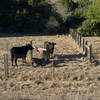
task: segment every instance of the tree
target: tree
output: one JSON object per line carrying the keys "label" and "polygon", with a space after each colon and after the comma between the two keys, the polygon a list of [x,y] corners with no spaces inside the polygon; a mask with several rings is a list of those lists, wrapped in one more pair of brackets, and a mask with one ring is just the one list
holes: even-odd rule
{"label": "tree", "polygon": [[94,36],[98,35],[96,36],[100,35],[100,7],[99,9],[100,1],[99,0],[95,1],[91,1],[93,2],[90,4],[86,13],[86,17],[85,15],[86,19],[82,24],[82,25],[78,30],[78,32],[84,36],[92,36],[96,35]]}
{"label": "tree", "polygon": [[92,1],[92,3],[88,8],[86,15],[86,18],[89,19],[96,21],[98,23],[100,23],[100,0],[95,0],[97,1]]}
{"label": "tree", "polygon": [[50,4],[46,3],[45,0],[0,0],[0,31],[7,32],[15,31],[20,32],[32,31],[36,31],[44,29],[45,25],[48,20],[51,13],[51,8]]}

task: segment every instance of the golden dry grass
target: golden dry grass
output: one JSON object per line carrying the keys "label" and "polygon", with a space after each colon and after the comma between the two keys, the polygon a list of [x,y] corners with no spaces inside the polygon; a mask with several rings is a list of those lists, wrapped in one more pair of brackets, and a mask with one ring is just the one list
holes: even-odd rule
{"label": "golden dry grass", "polygon": [[[1,48],[5,48],[1,50],[0,51],[0,100],[99,100],[100,90],[100,66],[96,67],[89,63],[87,59],[83,57],[81,53],[82,53],[78,46],[74,42],[70,36],[58,35],[54,36],[32,36],[18,37],[0,38],[1,43],[0,44]],[[55,52],[54,70],[52,67],[52,63],[50,63],[45,66],[39,66],[35,68],[31,65],[30,56],[30,51],[27,56],[27,61],[28,63],[23,65],[20,59],[18,63],[19,67],[13,66],[11,66],[10,58],[10,54],[9,51],[11,47],[15,45],[17,46],[22,45],[26,45],[24,44],[29,43],[30,40],[33,40],[33,45],[44,47],[43,46],[44,41],[51,41],[56,42]],[[3,54],[8,52],[9,56],[9,78],[5,80],[4,73],[4,69]],[[37,53],[34,49],[33,56],[36,57],[41,57],[41,53]]]}

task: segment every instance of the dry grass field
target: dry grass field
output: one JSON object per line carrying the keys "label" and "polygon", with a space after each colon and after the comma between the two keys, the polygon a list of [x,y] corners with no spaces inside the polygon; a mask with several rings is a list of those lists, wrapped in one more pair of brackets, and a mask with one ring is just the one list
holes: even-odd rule
{"label": "dry grass field", "polygon": [[[89,63],[87,59],[83,55],[81,51],[77,45],[72,39],[70,36],[66,35],[58,35],[54,36],[30,36],[16,37],[12,37],[0,38],[0,100],[100,100],[100,66],[93,66],[95,65]],[[9,51],[11,47],[16,46],[20,46],[30,42],[32,39],[33,41],[33,45],[40,47],[43,47],[44,41],[52,41],[56,43],[54,54],[55,54],[54,61],[54,68],[52,67],[52,63],[53,59],[49,59],[52,61],[50,63],[44,66],[38,66],[35,68],[31,63],[30,56],[30,52],[28,52],[27,57],[27,64],[23,64],[21,60],[18,61],[18,67],[16,66],[11,66],[10,56],[10,52]],[[9,66],[9,78],[7,79],[5,78],[4,73],[4,67],[3,54],[6,54],[4,53],[8,53],[9,57],[8,68]],[[33,57],[41,57],[41,53],[37,53],[35,49],[33,52]]]}

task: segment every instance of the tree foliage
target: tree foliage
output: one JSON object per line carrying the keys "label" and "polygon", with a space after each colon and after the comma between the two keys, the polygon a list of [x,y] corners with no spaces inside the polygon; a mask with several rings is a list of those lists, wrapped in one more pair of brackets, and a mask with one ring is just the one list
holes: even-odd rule
{"label": "tree foliage", "polygon": [[38,32],[36,31],[41,32],[45,29],[47,24],[50,17],[51,16],[52,16],[56,17],[55,21],[56,20],[59,22],[58,31],[60,30],[63,32],[71,27],[77,27],[78,29],[78,33],[84,36],[87,36],[100,35],[100,0],[59,0],[63,7],[64,6],[66,10],[67,8],[67,13],[66,11],[67,16],[65,17],[67,17],[65,21],[63,21],[62,17],[58,14],[60,13],[53,12],[51,5],[46,2],[44,1],[46,0],[0,0],[0,32]]}
{"label": "tree foliage", "polygon": [[98,23],[100,23],[100,1],[98,0],[94,2],[94,0],[92,3],[88,8],[86,15],[86,18],[89,19],[94,20]]}
{"label": "tree foliage", "polygon": [[86,11],[87,13],[88,5],[91,3],[87,0],[80,0],[77,2],[77,6],[75,10],[73,10],[73,15],[74,17],[83,18],[86,16]]}
{"label": "tree foliage", "polygon": [[51,15],[51,5],[45,2],[45,0],[0,0],[0,31],[5,32],[22,32],[33,31],[31,32],[38,31],[42,31],[44,29],[45,25],[46,24],[48,20],[50,15]]}
{"label": "tree foliage", "polygon": [[80,26],[78,30],[79,34],[82,34],[84,36],[96,36],[100,35],[100,1],[98,0],[96,1],[92,1],[90,5],[89,5],[85,16],[86,20],[83,22],[81,28]]}
{"label": "tree foliage", "polygon": [[96,36],[100,35],[100,0],[60,0],[60,2],[70,10],[67,10],[72,12],[72,15],[68,18],[67,18],[66,22],[65,26],[66,24],[69,28],[71,27],[78,28],[78,33],[84,36]]}

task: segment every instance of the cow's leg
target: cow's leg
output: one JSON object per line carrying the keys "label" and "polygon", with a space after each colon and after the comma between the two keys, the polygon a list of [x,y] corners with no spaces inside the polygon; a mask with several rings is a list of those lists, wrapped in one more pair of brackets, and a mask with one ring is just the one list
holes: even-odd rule
{"label": "cow's leg", "polygon": [[50,54],[52,54],[49,56],[53,57],[54,55],[53,56],[54,49],[52,49]]}
{"label": "cow's leg", "polygon": [[17,58],[15,58],[15,64],[17,67]]}
{"label": "cow's leg", "polygon": [[53,52],[52,54],[51,52],[50,57],[54,57]]}
{"label": "cow's leg", "polygon": [[12,54],[11,53],[11,57],[12,67],[13,65],[14,55]]}

